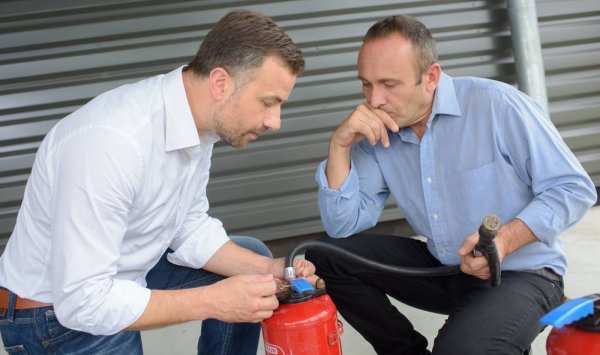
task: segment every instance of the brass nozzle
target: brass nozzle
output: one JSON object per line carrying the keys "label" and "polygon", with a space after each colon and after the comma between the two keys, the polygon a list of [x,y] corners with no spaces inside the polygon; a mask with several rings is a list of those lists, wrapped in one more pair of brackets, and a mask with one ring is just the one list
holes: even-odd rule
{"label": "brass nozzle", "polygon": [[325,281],[322,279],[320,278],[316,280],[315,286],[317,290],[325,289]]}
{"label": "brass nozzle", "polygon": [[499,218],[495,215],[489,215],[485,216],[481,226],[482,230],[483,233],[488,234],[495,234],[495,233],[499,228],[501,223]]}

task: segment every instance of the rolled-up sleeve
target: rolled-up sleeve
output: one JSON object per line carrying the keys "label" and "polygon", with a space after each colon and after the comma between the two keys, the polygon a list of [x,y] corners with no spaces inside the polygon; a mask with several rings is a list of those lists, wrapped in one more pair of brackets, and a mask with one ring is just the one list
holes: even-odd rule
{"label": "rolled-up sleeve", "polygon": [[222,246],[229,240],[226,232],[219,220],[211,217],[207,214],[208,206],[208,201],[205,194],[205,189],[201,189],[199,201],[195,201],[193,210],[186,217],[186,219],[181,229],[171,243],[171,249],[175,250],[167,256],[168,260],[174,264],[194,268],[201,268],[217,251]]}

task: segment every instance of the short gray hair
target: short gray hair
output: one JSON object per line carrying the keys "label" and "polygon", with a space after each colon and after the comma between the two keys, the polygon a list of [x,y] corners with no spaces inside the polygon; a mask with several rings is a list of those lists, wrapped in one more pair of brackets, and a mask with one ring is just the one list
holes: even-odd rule
{"label": "short gray hair", "polygon": [[421,22],[415,18],[407,15],[397,15],[385,18],[375,23],[367,32],[363,40],[364,43],[376,39],[386,37],[394,33],[398,33],[408,39],[416,51],[416,56],[415,60],[416,64],[417,79],[417,85],[420,84],[422,74],[433,64],[438,62],[436,43],[427,27]]}

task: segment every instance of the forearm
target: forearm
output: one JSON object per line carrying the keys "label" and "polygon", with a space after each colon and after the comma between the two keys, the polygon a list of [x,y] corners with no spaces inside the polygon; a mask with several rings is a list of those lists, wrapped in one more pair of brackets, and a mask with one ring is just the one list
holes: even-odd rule
{"label": "forearm", "polygon": [[[133,330],[149,329],[193,320],[216,319],[226,322],[259,322],[271,316],[278,303],[275,294],[277,290],[276,283],[272,275],[239,275],[223,279],[211,285],[187,289],[162,291],[158,290],[153,290],[146,308],[140,317],[126,329]],[[314,273],[314,267],[310,270]]]}
{"label": "forearm", "polygon": [[201,320],[211,318],[207,306],[203,304],[205,297],[205,287],[200,288],[196,288],[177,290],[152,290],[150,300],[144,312],[127,330],[140,330],[157,328],[194,320]]}
{"label": "forearm", "polygon": [[333,143],[330,143],[327,165],[326,168],[326,175],[329,187],[332,189],[339,190],[350,171],[351,166],[350,159],[350,155],[351,147],[341,147]]}
{"label": "forearm", "polygon": [[232,241],[228,241],[208,260],[202,269],[226,276],[230,276],[244,274],[264,274],[273,273],[272,266],[273,262],[271,258],[259,255],[245,248],[239,246]]}
{"label": "forearm", "polygon": [[524,222],[519,219],[514,219],[503,225],[499,230],[495,239],[500,255],[501,260],[506,256],[526,245],[534,242],[539,241],[534,234]]}

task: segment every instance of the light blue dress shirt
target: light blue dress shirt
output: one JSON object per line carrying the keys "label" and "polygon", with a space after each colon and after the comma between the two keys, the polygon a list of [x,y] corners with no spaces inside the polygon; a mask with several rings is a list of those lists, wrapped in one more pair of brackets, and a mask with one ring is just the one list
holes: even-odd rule
{"label": "light blue dress shirt", "polygon": [[517,218],[527,224],[540,241],[524,246],[506,257],[502,264],[502,270],[522,270],[549,267],[562,275],[566,270],[566,260],[559,237],[560,233],[580,220],[597,199],[595,188],[589,177],[538,104],[534,100],[510,86],[493,80],[469,77],[452,78],[443,73],[436,91],[432,112],[427,123],[427,129],[421,140],[407,126],[395,134],[390,131],[390,148],[385,148],[379,143],[372,147],[366,139],[353,147],[350,173],[339,190],[329,189],[325,173],[326,160],[317,169],[316,179],[320,186],[318,196],[322,221],[326,231],[331,237],[342,238],[362,231],[375,225],[390,194],[417,234],[427,237],[428,250],[445,265],[460,264],[458,250],[465,238],[476,231],[486,214],[497,214],[504,223]]}

